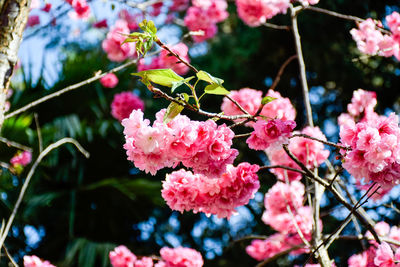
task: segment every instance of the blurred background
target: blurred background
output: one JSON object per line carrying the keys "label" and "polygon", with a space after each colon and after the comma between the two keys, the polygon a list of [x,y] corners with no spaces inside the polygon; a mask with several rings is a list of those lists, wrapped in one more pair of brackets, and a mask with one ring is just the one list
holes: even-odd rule
{"label": "blurred background", "polygon": [[[32,113],[37,113],[44,146],[64,137],[76,138],[92,156],[87,160],[71,145],[66,145],[47,156],[35,173],[6,243],[8,250],[20,263],[23,255],[38,255],[58,266],[110,266],[107,253],[119,244],[127,245],[136,255],[154,255],[163,246],[185,246],[194,248],[201,252],[206,261],[205,266],[253,266],[257,263],[245,253],[245,248],[251,240],[234,241],[249,235],[269,235],[274,232],[261,221],[264,194],[276,181],[273,175],[264,172],[259,176],[262,186],[250,204],[238,209],[238,214],[229,220],[189,212],[182,214],[169,210],[161,196],[161,182],[171,170],[165,169],[152,176],[139,171],[127,160],[123,146],[124,140],[122,124],[110,115],[110,105],[115,94],[124,91],[133,91],[145,101],[145,117],[153,121],[155,112],[168,106],[168,101],[152,98],[152,94],[131,73],[137,70],[132,66],[117,73],[119,83],[116,88],[109,89],[96,82],[37,106],[29,112],[13,117],[5,122],[2,136],[33,148],[33,160],[38,156],[37,126]],[[350,29],[356,27],[355,23],[305,10],[299,16],[299,26],[307,70],[314,120],[330,141],[338,142],[337,116],[345,111],[354,90],[360,88],[377,92],[378,104],[376,109],[379,114],[400,113],[400,63],[393,58],[362,57],[350,35]],[[71,7],[62,1],[49,1],[54,5],[51,15],[35,10],[40,17],[41,24],[26,29],[20,52],[21,67],[13,77],[11,103],[11,111],[43,96],[93,76],[97,70],[108,70],[119,65],[109,61],[100,44],[109,30],[90,27],[90,22],[74,21],[67,15]],[[229,91],[246,87],[267,91],[283,62],[296,53],[291,31],[270,29],[266,27],[250,28],[238,18],[234,2],[229,2],[229,19],[219,24],[219,34],[210,41],[195,45],[188,37],[183,40],[190,48],[191,62],[197,67],[225,80],[225,86]],[[400,1],[352,0],[320,0],[319,7],[364,18],[370,17],[383,20],[386,15],[400,8]],[[276,90],[290,99],[297,110],[297,124],[299,128],[306,124],[297,62],[293,61],[286,69]],[[28,170],[16,174],[3,169],[0,178],[0,218],[8,218]],[[399,223],[400,215],[390,205],[400,208],[398,187],[379,201],[367,203],[366,208],[374,220],[384,220],[392,225]],[[153,18],[159,29],[159,37],[167,44],[177,43],[188,30],[176,23],[165,24],[169,2],[165,1],[161,14]],[[93,1],[89,2],[95,21],[106,19],[109,25],[113,24],[122,8],[134,13],[123,1]],[[323,199],[324,233],[332,232],[346,214],[328,195]],[[345,266],[349,256],[361,250],[360,243],[355,241],[337,241],[330,249],[330,254],[335,256],[336,266]],[[236,139],[234,146],[241,152],[237,160],[263,165],[267,163],[264,154],[248,149],[243,139]],[[222,97],[217,96],[205,96],[203,108],[219,113]],[[286,256],[269,266],[288,266],[293,262],[303,263],[305,259]],[[16,150],[1,143],[0,161],[8,162]],[[268,22],[281,25],[290,25],[290,15],[278,15]],[[357,198],[361,194],[350,185],[349,189]],[[205,119],[190,112],[183,112],[195,119]],[[7,260],[1,257],[0,266],[7,266]],[[354,227],[350,224],[344,231],[352,232]],[[57,20],[55,25],[50,24],[54,16]],[[350,184],[354,183],[351,177],[346,177]],[[238,132],[249,132],[243,127]],[[335,162],[335,156],[332,152],[331,160]],[[183,17],[183,13],[177,17],[177,21]]]}

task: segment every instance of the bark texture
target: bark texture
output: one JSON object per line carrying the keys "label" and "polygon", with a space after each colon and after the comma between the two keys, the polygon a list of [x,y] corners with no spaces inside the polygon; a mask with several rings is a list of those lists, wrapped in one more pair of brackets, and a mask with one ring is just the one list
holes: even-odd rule
{"label": "bark texture", "polygon": [[31,0],[0,0],[0,131],[4,121],[4,111],[7,93],[13,71],[18,59],[18,51],[22,38],[23,32],[27,22]]}

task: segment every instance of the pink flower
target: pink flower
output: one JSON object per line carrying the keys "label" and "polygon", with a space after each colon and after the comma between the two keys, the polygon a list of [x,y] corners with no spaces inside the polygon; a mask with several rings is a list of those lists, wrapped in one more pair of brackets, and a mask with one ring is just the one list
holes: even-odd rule
{"label": "pink flower", "polygon": [[108,73],[110,74],[107,74],[103,77],[100,80],[100,82],[104,87],[109,88],[114,88],[118,84],[118,80],[117,76],[113,73]]}
{"label": "pink flower", "polygon": [[160,250],[160,254],[162,258],[165,262],[166,266],[171,267],[202,267],[204,263],[201,254],[197,251],[193,249],[189,248],[180,247],[176,248],[172,248],[164,247]]}
{"label": "pink flower", "polygon": [[170,10],[174,12],[178,12],[183,11],[187,9],[189,5],[189,0],[173,0],[173,3],[171,7],[170,6]]}
{"label": "pink flower", "polygon": [[[184,75],[189,71],[189,67],[184,64],[179,62],[175,57],[169,54],[169,52],[164,49],[161,51],[160,58],[160,62],[164,69],[165,68],[170,68],[180,75]],[[170,48],[171,50],[177,54],[183,59],[190,64],[190,60],[188,54],[189,49],[188,48],[184,43],[179,43]]]}
{"label": "pink flower", "polygon": [[280,93],[272,90],[269,90],[266,96],[268,96],[276,99],[271,102],[270,102],[264,106],[260,114],[268,118],[274,119],[289,120],[295,120],[296,116],[296,111],[288,98],[286,98],[282,97]]}
{"label": "pink flower", "polygon": [[104,19],[99,21],[98,21],[95,23],[93,25],[94,28],[106,28],[108,27],[107,20],[108,19]]}
{"label": "pink flower", "polygon": [[348,267],[367,267],[368,261],[368,257],[367,252],[362,252],[364,253],[352,255],[348,260]]}
{"label": "pink flower", "polygon": [[359,116],[368,113],[373,112],[374,109],[377,103],[376,94],[375,92],[367,91],[360,89],[357,90],[353,92],[353,96],[350,104],[348,104],[347,109],[349,114],[354,117],[358,117]]}
{"label": "pink flower", "polygon": [[123,93],[116,94],[111,105],[111,113],[113,117],[121,121],[126,118],[128,118],[132,111],[137,109],[144,110],[144,103],[137,95],[130,92],[121,92]]}
{"label": "pink flower", "polygon": [[289,247],[286,242],[285,244],[285,236],[278,233],[271,236],[264,240],[253,240],[250,245],[246,247],[246,252],[253,258],[259,261],[272,257],[278,253],[283,251],[289,248]]}
{"label": "pink flower", "polygon": [[140,59],[137,66],[138,70],[138,72],[155,69],[161,69],[165,68],[165,67],[160,57],[153,57],[150,64],[145,64],[145,60],[144,59]]}
{"label": "pink flower", "polygon": [[[234,90],[230,92],[229,96],[239,104],[251,115],[257,114],[256,113],[261,104],[262,96],[262,92],[254,89],[244,88],[237,91]],[[239,108],[226,97],[224,97],[223,102],[221,106],[221,110],[223,111],[225,115],[239,115],[244,114]]]}
{"label": "pink flower", "polygon": [[203,9],[198,7],[192,6],[187,10],[186,15],[183,21],[190,31],[202,31],[204,35],[197,35],[193,37],[196,42],[202,42],[211,38],[216,34],[218,30],[215,22],[212,17],[210,17],[207,11]]}
{"label": "pink flower", "polygon": [[42,11],[47,12],[47,13],[50,12],[52,5],[51,3],[46,3],[44,7],[43,6]]}
{"label": "pink flower", "polygon": [[257,165],[251,165],[247,163],[240,163],[237,167],[229,166],[227,172],[220,178],[209,178],[203,175],[197,174],[182,170],[174,172],[167,176],[163,183],[162,196],[166,201],[168,205],[171,209],[180,211],[180,212],[192,210],[196,213],[201,212],[208,214],[214,214],[221,218],[228,217],[235,213],[235,208],[247,204],[257,191],[260,185],[256,174],[259,168]]}
{"label": "pink flower", "polygon": [[113,61],[119,62],[123,61],[128,58],[133,56],[135,53],[135,48],[134,43],[126,43],[122,44],[126,38],[123,34],[129,34],[129,30],[127,22],[122,20],[118,20],[114,26],[107,35],[106,39],[102,41],[102,46],[103,50],[107,53],[108,58]]}
{"label": "pink flower", "polygon": [[40,0],[32,0],[30,5],[30,9],[32,9],[39,8],[40,6]]}
{"label": "pink flower", "polygon": [[253,125],[254,131],[251,135],[246,142],[249,146],[249,148],[257,150],[264,150],[268,148],[275,150],[281,149],[281,145],[285,143],[289,143],[289,138],[293,130],[296,126],[295,122],[291,120],[283,121],[278,119],[274,119],[267,122],[263,120],[259,120]]}
{"label": "pink flower", "polygon": [[262,24],[266,22],[266,20],[271,18],[280,13],[286,13],[286,10],[289,8],[290,2],[289,0],[283,0],[279,1],[271,0],[236,0],[237,10],[239,17],[247,24],[252,27],[260,26]]}
{"label": "pink flower", "polygon": [[304,185],[300,182],[294,181],[289,184],[278,182],[266,193],[264,200],[264,204],[267,211],[272,214],[276,214],[287,213],[287,206],[291,207],[291,210],[295,211],[303,205],[303,196],[305,192]]}
{"label": "pink flower", "polygon": [[28,17],[28,20],[26,26],[29,27],[33,27],[39,24],[40,24],[40,17],[37,15],[32,15]]}
{"label": "pink flower", "polygon": [[[327,159],[329,155],[329,151],[325,149],[323,144],[317,141],[314,141],[310,139],[301,137],[296,137],[291,139],[288,148],[303,164],[312,169],[317,167]],[[299,168],[295,162],[289,157],[283,149],[277,150],[268,148],[266,151],[268,157],[272,165],[283,165],[294,168]],[[286,178],[290,181],[301,179],[301,174],[293,171],[289,171],[282,169],[274,169],[270,171],[277,175],[278,179],[286,182]],[[300,133],[322,140],[326,140],[326,138],[318,127],[305,127]],[[293,135],[297,134],[296,130]]]}
{"label": "pink flower", "polygon": [[112,267],[134,267],[135,261],[136,263],[137,257],[125,246],[122,245],[117,247],[114,250],[109,253],[109,257],[111,262]]}
{"label": "pink flower", "polygon": [[393,34],[395,40],[398,41],[400,40],[400,14],[397,12],[391,12],[393,13],[387,16],[386,17],[386,21],[388,26]]}
{"label": "pink flower", "polygon": [[[341,127],[340,134],[342,144],[351,147],[351,151],[347,153],[341,152],[344,156],[344,160],[343,167],[358,180],[365,178],[365,182],[373,181],[379,183],[385,192],[390,188],[399,183],[400,165],[398,158],[400,154],[400,132],[398,115],[392,114],[388,117],[382,116],[370,116],[366,117],[360,122],[346,125]],[[373,111],[369,114],[374,114]]]}
{"label": "pink flower", "polygon": [[374,262],[376,266],[385,267],[392,267],[399,266],[399,264],[395,263],[396,261],[400,260],[400,249],[397,250],[395,256],[394,254],[390,246],[390,245],[385,242],[382,242],[378,247],[376,251],[376,255],[374,259]]}
{"label": "pink flower", "polygon": [[134,267],[153,267],[153,259],[149,257],[143,257],[139,259],[135,262]]}
{"label": "pink flower", "polygon": [[377,23],[373,19],[369,18],[358,25],[358,29],[353,28],[350,32],[354,40],[356,41],[358,49],[363,53],[371,55],[375,55],[379,50],[379,43],[383,37],[382,33],[376,29]]}
{"label": "pink flower", "polygon": [[48,261],[44,261],[37,257],[38,256],[33,255],[31,256],[25,256],[23,257],[23,261],[24,267],[56,267],[53,265]]}
{"label": "pink flower", "polygon": [[20,165],[25,167],[26,166],[31,162],[32,158],[32,153],[29,151],[22,151],[24,152],[19,152],[12,158],[11,158],[10,162],[13,166]]}
{"label": "pink flower", "polygon": [[65,0],[73,7],[74,11],[75,12],[70,13],[70,16],[75,19],[85,19],[89,18],[90,12],[90,8],[87,3],[86,0]]}
{"label": "pink flower", "polygon": [[135,14],[133,15],[129,13],[126,9],[122,9],[118,14],[119,18],[127,23],[127,28],[128,26],[129,31],[137,31],[139,28],[139,26],[137,22],[139,20],[140,22],[141,18],[140,19],[141,15],[139,14]]}

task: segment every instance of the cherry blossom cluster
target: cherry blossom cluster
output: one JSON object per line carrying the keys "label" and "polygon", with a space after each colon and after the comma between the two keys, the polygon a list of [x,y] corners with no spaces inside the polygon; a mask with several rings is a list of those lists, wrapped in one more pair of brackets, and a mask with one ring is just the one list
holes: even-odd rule
{"label": "cherry blossom cluster", "polygon": [[201,121],[193,121],[183,115],[179,115],[171,121],[167,123],[163,122],[164,115],[166,110],[159,111],[156,115],[156,119],[151,127],[150,121],[143,118],[143,113],[139,110],[134,110],[127,119],[122,120],[122,124],[125,128],[124,132],[126,141],[124,146],[127,151],[128,159],[132,161],[137,168],[155,175],[157,171],[165,167],[175,167],[180,163],[189,168],[192,168],[195,173],[202,174],[211,177],[217,177],[222,175],[226,171],[227,165],[232,164],[238,153],[237,149],[231,149],[234,132],[225,125],[217,125],[213,120]]}
{"label": "cherry blossom cluster", "polygon": [[370,55],[378,55],[382,56],[387,57],[395,56],[400,61],[400,15],[398,12],[394,12],[386,17],[386,22],[390,30],[390,34],[383,34],[380,28],[383,28],[382,22],[370,18],[358,24],[358,29],[353,28],[350,32],[353,38],[356,42],[358,48],[362,53]]}
{"label": "cherry blossom cluster", "polygon": [[53,265],[48,261],[43,260],[38,257],[34,255],[30,256],[25,256],[23,257],[23,261],[24,267],[57,267]]}
{"label": "cherry blossom cluster", "polygon": [[250,148],[256,150],[266,150],[268,147],[271,151],[278,150],[283,146],[281,145],[289,143],[289,138],[293,130],[296,126],[295,121],[289,120],[285,121],[277,119],[273,119],[268,121],[262,120],[258,120],[253,126],[254,130],[251,135],[246,141],[249,147]]}
{"label": "cherry blossom cluster", "polygon": [[[348,267],[367,267],[378,266],[393,267],[400,266],[400,249],[398,246],[390,245],[384,241],[379,245],[373,238],[372,234],[367,231],[366,236],[370,241],[371,246],[360,254],[356,254],[352,256],[348,259]],[[374,227],[377,234],[381,237],[392,239],[390,240],[400,241],[400,229],[395,226],[389,227],[391,226],[384,222],[378,222]],[[395,249],[395,253],[393,252],[392,247]]]}
{"label": "cherry blossom cluster", "polygon": [[130,30],[129,25],[127,21],[122,19],[119,19],[107,34],[106,39],[103,40],[102,45],[103,50],[107,53],[107,57],[112,61],[121,62],[135,55],[135,47],[133,42],[123,43],[127,37],[123,34],[129,34]]}
{"label": "cherry blossom cluster", "polygon": [[168,175],[163,183],[162,196],[166,201],[170,208],[181,212],[186,211],[193,210],[194,213],[201,212],[211,215],[212,214],[216,215],[220,218],[227,218],[236,213],[235,208],[247,204],[254,196],[260,186],[257,174],[259,166],[250,164],[245,162],[240,164],[236,167],[229,165],[226,172],[221,177],[213,178],[183,170],[176,171]]}
{"label": "cherry blossom cluster", "polygon": [[[266,96],[276,99],[263,106],[260,115],[270,119],[294,120],[296,116],[296,112],[293,106],[288,98],[282,97],[280,93],[273,90],[269,90],[266,95]],[[244,88],[237,91],[232,90],[229,96],[234,100],[250,114],[255,115],[262,104],[261,104],[263,95],[262,91],[257,90],[249,88]],[[244,114],[235,104],[226,97],[224,97],[223,102],[221,108],[225,115],[239,115]],[[252,122],[247,125],[251,126]]]}
{"label": "cherry blossom cluster", "polygon": [[[329,157],[329,150],[325,149],[323,143],[307,138],[297,136],[292,138],[291,139],[288,148],[292,153],[295,156],[309,169],[314,169],[323,163]],[[282,165],[298,169],[300,168],[286,153],[283,148],[277,150],[274,148],[267,148],[266,153],[270,161],[271,165]],[[287,178],[289,181],[300,180],[302,176],[297,172],[279,168],[270,170],[281,180],[285,182]],[[293,135],[299,134],[303,134],[325,141],[327,140],[325,136],[318,127],[306,127],[300,132],[294,130]]]}
{"label": "cherry blossom cluster", "polygon": [[[291,0],[236,0],[237,10],[239,17],[248,25],[252,27],[256,27],[261,25],[270,19],[278,14],[285,14],[291,3]],[[320,0],[298,0],[304,5],[312,5],[317,4]]]}
{"label": "cherry blossom cluster", "polygon": [[[159,56],[152,58],[151,64],[145,64],[145,60],[143,59],[140,60],[138,66],[138,71],[143,71],[151,69],[171,69],[175,72],[180,75],[185,75],[189,70],[188,66],[178,61],[177,58],[170,54],[167,50],[163,49]],[[170,47],[170,50],[177,54],[184,60],[190,64],[190,59],[188,55],[189,49],[184,43],[180,43]]]}
{"label": "cherry blossom cluster", "polygon": [[122,245],[117,247],[109,253],[110,262],[113,267],[180,267],[200,267],[204,265],[203,259],[200,253],[193,249],[189,248],[180,247],[176,248],[171,248],[165,247],[161,248],[160,253],[161,259],[156,263],[153,262],[153,258],[149,257],[141,257],[139,258],[126,247]]}
{"label": "cherry blossom cluster", "polygon": [[[249,255],[257,260],[263,260],[295,246],[303,244],[303,239],[310,241],[312,237],[312,229],[313,221],[311,208],[307,206],[303,206],[303,201],[305,190],[304,185],[298,181],[294,181],[289,184],[278,182],[265,194],[264,203],[266,209],[262,217],[263,222],[279,232],[270,236],[264,240],[253,240],[251,244],[245,249]],[[291,252],[291,254],[296,255],[308,252],[308,248],[303,248]]]}
{"label": "cherry blossom cluster", "polygon": [[218,31],[217,23],[221,22],[227,18],[229,14],[226,10],[228,6],[226,0],[192,0],[192,5],[187,10],[184,20],[185,25],[187,26],[189,30],[195,32],[202,31],[202,34],[193,36],[195,42],[202,42],[211,38],[215,36]]}
{"label": "cherry blossom cluster", "polygon": [[19,152],[11,158],[10,162],[13,167],[20,166],[24,167],[28,165],[31,162],[32,158],[32,153],[29,151],[22,151],[24,152]]}
{"label": "cherry blossom cluster", "polygon": [[340,127],[340,139],[342,144],[351,148],[351,151],[340,151],[343,155],[344,159],[343,167],[358,180],[365,179],[365,183],[371,181],[376,182],[384,188],[390,188],[396,185],[400,182],[400,163],[399,159],[400,153],[400,136],[399,119],[397,115],[393,113],[388,116],[389,117],[376,115],[358,123],[350,122]]}
{"label": "cherry blossom cluster", "polygon": [[73,8],[74,10],[75,11],[69,14],[72,18],[81,19],[86,19],[89,17],[90,13],[90,8],[87,3],[86,0],[66,0],[67,4],[68,2]]}
{"label": "cherry blossom cluster", "polygon": [[105,87],[108,88],[112,88],[116,87],[119,81],[117,77],[114,73],[111,73],[107,74],[103,77],[100,79],[100,83]]}
{"label": "cherry blossom cluster", "polygon": [[114,95],[114,98],[111,104],[111,115],[115,118],[121,121],[126,118],[128,118],[132,111],[135,110],[139,110],[144,111],[144,102],[135,94],[129,91],[125,91],[127,92],[122,92]]}

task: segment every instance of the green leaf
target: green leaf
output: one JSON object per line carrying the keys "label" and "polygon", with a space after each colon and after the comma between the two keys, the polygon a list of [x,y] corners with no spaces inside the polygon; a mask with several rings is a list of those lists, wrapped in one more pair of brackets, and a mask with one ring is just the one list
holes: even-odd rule
{"label": "green leaf", "polygon": [[175,83],[184,80],[184,78],[180,76],[170,69],[157,69],[153,70],[150,70],[144,71],[137,73],[133,73],[132,75],[141,77],[144,81],[149,81],[163,86],[172,87],[174,82]]}
{"label": "green leaf", "polygon": [[173,82],[173,84],[171,88],[171,93],[173,93],[177,88],[186,83],[187,83],[194,78],[194,76],[190,76],[192,77],[189,77],[181,81],[175,82]]}
{"label": "green leaf", "polygon": [[263,98],[261,102],[262,105],[268,104],[269,103],[277,99],[278,98],[269,97],[271,96],[267,96]]}
{"label": "green leaf", "polygon": [[229,95],[227,94],[231,93],[222,86],[217,84],[213,84],[206,86],[205,91],[206,94],[221,95]]}
{"label": "green leaf", "polygon": [[200,71],[196,74],[198,78],[199,79],[205,81],[211,84],[215,84],[222,85],[224,82],[225,81],[219,78],[214,77],[210,74],[204,71]]}
{"label": "green leaf", "polygon": [[179,115],[184,108],[183,106],[174,102],[171,102],[167,109],[166,113],[164,114],[163,121],[166,124],[173,120],[177,115]]}
{"label": "green leaf", "polygon": [[150,20],[146,20],[146,19],[139,23],[139,27],[144,31],[153,34],[151,35],[155,35],[157,32],[157,28],[155,26],[154,22]]}

